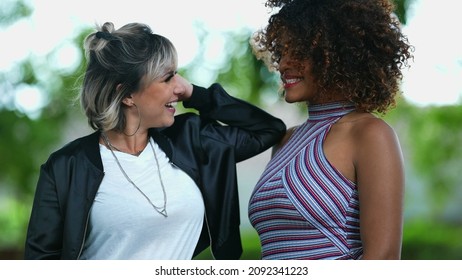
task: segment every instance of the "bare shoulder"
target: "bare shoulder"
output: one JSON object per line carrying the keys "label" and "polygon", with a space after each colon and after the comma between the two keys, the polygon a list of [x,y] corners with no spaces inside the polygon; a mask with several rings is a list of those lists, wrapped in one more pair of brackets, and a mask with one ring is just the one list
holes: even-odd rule
{"label": "bare shoulder", "polygon": [[349,128],[351,138],[355,144],[354,146],[358,148],[360,153],[366,153],[370,156],[372,153],[377,155],[383,153],[399,150],[399,143],[397,135],[393,128],[386,122],[382,119],[370,113],[355,113],[342,120]]}
{"label": "bare shoulder", "polygon": [[393,128],[386,122],[382,119],[371,114],[365,113],[361,113],[357,120],[352,123],[353,127],[353,136],[359,141],[369,141],[373,140],[378,141],[388,141],[392,140],[396,138],[396,134]]}

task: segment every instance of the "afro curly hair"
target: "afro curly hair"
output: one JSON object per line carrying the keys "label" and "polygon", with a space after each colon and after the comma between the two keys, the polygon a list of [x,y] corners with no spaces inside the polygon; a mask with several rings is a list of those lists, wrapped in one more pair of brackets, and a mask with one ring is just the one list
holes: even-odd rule
{"label": "afro curly hair", "polygon": [[309,60],[311,64],[314,78],[320,90],[318,94],[340,93],[360,111],[384,113],[391,107],[396,105],[396,96],[400,91],[400,82],[402,78],[402,68],[409,66],[408,61],[412,56],[413,47],[409,43],[407,37],[402,33],[400,22],[394,14],[394,6],[389,0],[268,0],[264,5],[277,11],[270,16],[266,27],[256,32],[251,40],[254,53],[257,58],[264,60],[269,68],[278,70],[278,63],[283,55],[290,54],[291,59],[299,62]]}

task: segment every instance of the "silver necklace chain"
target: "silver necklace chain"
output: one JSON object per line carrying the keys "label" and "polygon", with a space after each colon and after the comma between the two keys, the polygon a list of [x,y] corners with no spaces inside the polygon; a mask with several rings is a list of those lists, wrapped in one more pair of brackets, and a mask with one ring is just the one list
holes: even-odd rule
{"label": "silver necklace chain", "polygon": [[[111,144],[113,143],[108,142],[108,144],[107,142],[108,146],[114,150],[124,153],[126,153],[126,152],[123,151],[113,145]],[[129,154],[135,156],[139,156],[142,152],[144,150],[140,150],[140,151],[133,153],[128,153]]]}
{"label": "silver necklace chain", "polygon": [[113,147],[109,140],[105,134],[106,133],[102,133],[102,138],[114,157],[119,168],[129,183],[131,183],[146,199],[149,203],[154,209],[154,210],[160,214],[165,217],[168,217],[167,210],[166,211],[167,201],[167,197],[165,189],[161,175],[159,162],[157,156],[156,152],[150,139],[148,141],[152,149],[155,159],[157,167],[158,175],[162,189],[163,193],[164,202],[162,207],[160,207],[156,206],[144,192],[131,180],[125,171],[122,167],[118,159],[113,150],[117,148]]}

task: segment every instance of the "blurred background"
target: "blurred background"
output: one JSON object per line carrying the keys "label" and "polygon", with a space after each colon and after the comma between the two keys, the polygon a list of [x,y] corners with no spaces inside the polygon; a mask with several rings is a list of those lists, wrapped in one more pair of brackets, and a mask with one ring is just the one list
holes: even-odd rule
{"label": "blurred background", "polygon": [[[171,39],[178,49],[180,73],[196,84],[206,86],[217,80],[232,94],[256,104],[285,121],[289,127],[302,122],[306,119],[305,107],[298,104],[286,104],[279,96],[278,77],[253,57],[247,41],[255,30],[264,26],[271,11],[264,7],[264,0],[243,0],[225,1],[217,0],[127,1],[106,1],[2,0],[0,4],[0,38],[1,42],[0,63],[0,259],[22,259],[25,236],[39,169],[50,153],[69,141],[89,133],[90,129],[75,99],[85,64],[82,49],[83,38],[92,31],[96,23],[114,22],[116,29],[129,22],[143,22],[151,26],[154,31]],[[404,31],[415,48],[415,59],[404,73],[403,92],[398,101],[398,106],[383,117],[396,131],[400,139],[406,163],[405,221],[402,259],[439,260],[462,259],[462,58],[462,49],[459,31],[462,20],[455,6],[458,1],[444,0],[396,0],[396,13],[402,22]],[[238,164],[239,179],[241,228],[244,248],[242,259],[258,259],[260,245],[256,233],[250,225],[247,216],[247,204],[254,186],[269,159],[269,151]],[[197,258],[209,258],[208,252]]]}

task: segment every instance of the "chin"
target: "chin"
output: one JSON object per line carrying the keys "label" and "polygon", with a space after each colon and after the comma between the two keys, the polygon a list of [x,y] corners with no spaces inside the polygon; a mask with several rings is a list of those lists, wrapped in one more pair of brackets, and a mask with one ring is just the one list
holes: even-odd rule
{"label": "chin", "polygon": [[169,127],[173,125],[174,124],[174,120],[172,120],[172,121],[167,123],[165,126],[165,127]]}
{"label": "chin", "polygon": [[164,121],[162,124],[162,127],[169,127],[173,125],[175,120],[173,117],[172,119],[168,121]]}
{"label": "chin", "polygon": [[293,103],[302,102],[306,101],[302,98],[299,98],[288,95],[285,96],[285,101],[288,103]]}

